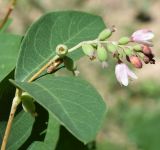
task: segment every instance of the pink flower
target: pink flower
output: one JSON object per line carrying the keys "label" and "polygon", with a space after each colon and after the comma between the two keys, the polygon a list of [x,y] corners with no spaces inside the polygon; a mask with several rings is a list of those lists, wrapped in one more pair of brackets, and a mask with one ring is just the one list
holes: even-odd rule
{"label": "pink flower", "polygon": [[119,83],[125,86],[127,86],[129,82],[129,78],[133,79],[137,79],[138,77],[134,74],[136,73],[134,73],[129,69],[127,65],[123,63],[120,63],[116,65],[115,68],[115,74],[117,79]]}
{"label": "pink flower", "polygon": [[153,32],[151,30],[145,29],[140,29],[142,30],[138,30],[132,34],[131,39],[134,43],[135,42],[149,46],[152,46],[152,42],[151,41],[154,36]]}

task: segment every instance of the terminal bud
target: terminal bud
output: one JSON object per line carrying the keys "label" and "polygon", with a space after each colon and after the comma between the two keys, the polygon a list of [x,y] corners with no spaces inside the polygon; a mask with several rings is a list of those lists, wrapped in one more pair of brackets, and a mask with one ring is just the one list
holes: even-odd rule
{"label": "terminal bud", "polygon": [[60,44],[56,47],[56,54],[60,57],[62,58],[63,57],[66,55],[67,55],[68,51],[68,47],[66,45]]}
{"label": "terminal bud", "polygon": [[111,36],[113,31],[112,29],[105,29],[99,34],[98,38],[100,41],[104,41],[105,40]]}

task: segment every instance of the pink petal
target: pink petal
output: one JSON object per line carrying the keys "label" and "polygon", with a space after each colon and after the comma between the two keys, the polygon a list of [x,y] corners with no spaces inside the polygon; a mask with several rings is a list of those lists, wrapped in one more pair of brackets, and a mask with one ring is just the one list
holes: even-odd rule
{"label": "pink petal", "polygon": [[151,40],[154,36],[153,32],[151,30],[145,29],[140,29],[142,30],[137,30],[137,31],[133,33],[131,37],[132,37],[133,41],[137,42],[140,41],[146,41]]}
{"label": "pink petal", "polygon": [[126,67],[126,65],[122,63],[121,64],[117,64],[115,68],[115,74],[117,79],[119,83],[125,86],[129,85],[128,84],[128,77]]}
{"label": "pink petal", "polygon": [[133,79],[138,79],[138,78],[134,72],[132,72],[128,67],[127,72],[128,76]]}

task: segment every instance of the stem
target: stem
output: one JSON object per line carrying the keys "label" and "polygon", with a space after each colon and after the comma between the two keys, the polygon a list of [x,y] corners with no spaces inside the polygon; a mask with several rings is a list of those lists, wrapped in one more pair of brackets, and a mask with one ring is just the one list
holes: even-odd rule
{"label": "stem", "polygon": [[15,97],[14,98],[12,104],[10,113],[8,123],[7,121],[7,126],[5,132],[2,143],[1,150],[5,150],[6,148],[7,143],[11,128],[13,120],[17,107],[18,106],[20,102],[20,98],[22,91],[18,89],[16,89]]}
{"label": "stem", "polygon": [[10,3],[10,5],[6,13],[6,14],[0,23],[0,28],[1,30],[7,21],[9,17],[13,10],[17,0],[11,0]]}
{"label": "stem", "polygon": [[54,64],[55,69],[56,68],[58,68],[56,67],[60,65],[62,61],[57,59],[59,59],[59,57],[57,54],[55,57],[46,64],[36,73],[28,80],[28,82],[32,82],[33,81],[45,70],[51,65]]}
{"label": "stem", "polygon": [[[46,64],[36,73],[28,80],[28,82],[32,82],[33,81],[37,78],[39,77],[39,75],[51,65],[54,64],[56,70],[57,66],[58,66],[63,62],[58,58],[61,58],[57,55]],[[78,44],[77,45],[73,47],[68,50],[68,53],[70,53],[76,50],[82,46],[84,44],[91,44],[100,43],[103,44],[112,42],[110,41],[100,41],[97,39],[89,41],[83,41]]]}
{"label": "stem", "polygon": [[[38,78],[39,75],[51,65],[54,64],[54,65],[56,69],[58,65],[59,66],[62,62],[59,58],[61,58],[57,55],[46,64],[36,73],[28,80],[28,82],[32,82],[33,81],[37,78]],[[86,44],[84,43],[89,44],[97,43],[98,42],[97,38],[96,40],[89,41],[85,41],[81,42],[75,46],[69,49],[68,52],[69,53],[74,51],[82,46],[82,44]]]}
{"label": "stem", "polygon": [[[95,40],[89,41],[83,41],[78,44],[75,46],[69,49],[68,52],[72,52],[79,48],[84,44],[92,44],[97,43],[102,41],[98,41],[96,38]],[[107,40],[107,42],[108,42],[108,41]]]}

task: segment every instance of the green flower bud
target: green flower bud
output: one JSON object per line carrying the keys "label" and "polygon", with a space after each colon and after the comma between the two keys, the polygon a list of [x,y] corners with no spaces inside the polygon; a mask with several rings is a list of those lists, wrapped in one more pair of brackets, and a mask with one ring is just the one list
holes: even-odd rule
{"label": "green flower bud", "polygon": [[98,38],[100,41],[104,41],[105,40],[111,36],[113,31],[110,29],[106,29],[104,30],[99,34]]}
{"label": "green flower bud", "polygon": [[145,56],[143,53],[139,52],[137,52],[138,56],[143,59]]}
{"label": "green flower bud", "polygon": [[83,44],[82,47],[82,49],[84,53],[85,54],[91,58],[93,57],[95,50],[93,46],[89,44]]}
{"label": "green flower bud", "polygon": [[123,59],[125,56],[125,55],[124,51],[120,49],[118,52],[118,55],[119,59]]}
{"label": "green flower bud", "polygon": [[56,54],[60,57],[65,57],[63,56],[67,55],[68,51],[68,47],[65,45],[61,44],[57,46],[56,49]]}
{"label": "green flower bud", "polygon": [[119,45],[123,45],[127,44],[131,41],[129,37],[123,37],[119,39],[118,43]]}
{"label": "green flower bud", "polygon": [[128,47],[124,49],[125,54],[129,56],[133,55],[133,49]]}
{"label": "green flower bud", "polygon": [[76,70],[76,66],[74,62],[71,58],[66,56],[66,57],[63,58],[63,61],[65,66],[69,71],[73,71]]}
{"label": "green flower bud", "polygon": [[134,50],[138,52],[142,51],[142,49],[143,49],[141,45],[135,45],[133,48]]}
{"label": "green flower bud", "polygon": [[101,45],[99,45],[97,49],[97,58],[102,62],[107,60],[108,56],[106,49]]}
{"label": "green flower bud", "polygon": [[107,50],[112,53],[115,53],[118,48],[117,45],[110,43],[108,43],[107,46]]}
{"label": "green flower bud", "polygon": [[25,111],[32,114],[33,115],[37,114],[35,112],[35,106],[33,97],[32,97],[26,92],[24,92],[21,97],[22,105],[22,106],[24,110]]}

